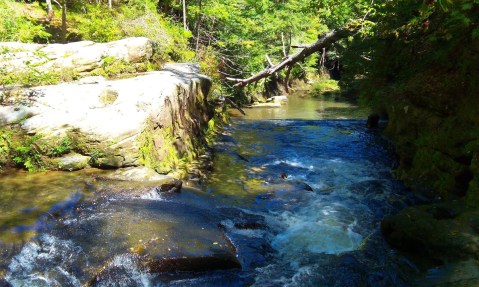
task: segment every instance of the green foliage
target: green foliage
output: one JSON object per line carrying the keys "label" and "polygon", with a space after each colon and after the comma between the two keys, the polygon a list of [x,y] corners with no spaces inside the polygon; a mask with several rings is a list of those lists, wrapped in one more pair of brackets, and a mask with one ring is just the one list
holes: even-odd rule
{"label": "green foliage", "polygon": [[72,141],[67,137],[62,138],[59,143],[55,146],[50,148],[50,149],[47,153],[48,156],[53,157],[58,157],[68,153],[72,150]]}
{"label": "green foliage", "polygon": [[110,56],[109,56],[104,59],[101,67],[105,75],[110,77],[122,74],[128,73],[132,73],[136,72],[136,70],[135,66],[127,62],[122,59],[118,59],[114,57]]}
{"label": "green foliage", "polygon": [[88,163],[93,166],[100,166],[100,158],[104,157],[105,155],[102,151],[98,149],[95,149],[91,151],[90,155],[90,159]]}
{"label": "green foliage", "polygon": [[424,92],[427,87],[430,94],[441,94],[448,90],[460,88],[455,81],[444,81],[439,78],[439,74],[443,74],[447,70],[455,72],[448,74],[459,81],[462,77],[467,78],[473,71],[475,66],[470,47],[474,47],[474,43],[477,31],[476,23],[479,19],[479,3],[473,0],[455,1],[439,1],[426,4],[421,1],[403,0],[375,4],[371,18],[378,24],[372,29],[372,34],[365,37],[358,36],[350,40],[347,55],[347,60],[343,62],[343,66],[348,73],[344,80],[351,82],[356,81],[360,82],[363,100],[372,103],[378,107],[394,98],[414,96],[417,92],[410,93],[418,88]]}
{"label": "green foliage", "polygon": [[[72,34],[79,35],[82,39],[100,42],[107,42],[129,37],[137,37],[141,36],[146,37],[154,42],[154,64],[161,64],[168,61],[190,61],[194,56],[194,52],[190,50],[188,41],[191,36],[191,32],[185,31],[178,25],[156,12],[156,8],[154,2],[148,1],[129,1],[129,2],[111,10],[102,5],[83,3],[77,2],[71,12],[72,16],[73,26],[69,31]],[[151,68],[159,68],[157,67],[151,66]]]}
{"label": "green foliage", "polygon": [[339,86],[337,81],[329,79],[323,79],[316,82],[314,82],[312,86],[310,91],[310,95],[314,97],[318,97],[324,95],[338,94],[340,90]]}
{"label": "green foliage", "polygon": [[36,40],[44,40],[51,36],[46,30],[46,27],[35,23],[28,18],[23,12],[22,14],[21,4],[8,0],[0,0],[0,41],[9,41],[32,42]]}
{"label": "green foliage", "polygon": [[[9,72],[3,71],[0,75],[0,86],[7,86],[17,84],[27,87],[55,84],[59,83],[62,79],[63,74],[59,73],[51,72],[42,72],[35,68],[30,66],[27,70],[23,71],[17,71]],[[0,71],[2,70],[0,67]],[[74,77],[73,75],[70,76]]]}
{"label": "green foliage", "polygon": [[74,13],[73,17],[72,17],[76,27],[69,31],[80,35],[82,39],[90,40],[98,42],[107,42],[121,39],[123,35],[122,31],[119,28],[115,10],[107,9],[103,6],[92,4],[82,4],[80,9],[83,10],[83,13]]}
{"label": "green foliage", "polygon": [[20,167],[25,168],[29,171],[37,171],[43,169],[43,163],[41,155],[41,150],[38,144],[38,140],[42,137],[39,135],[30,136],[26,135],[23,140],[19,141],[11,141],[12,160],[16,165]]}
{"label": "green foliage", "polygon": [[403,179],[409,178],[417,184],[432,186],[437,193],[443,195],[450,192],[464,193],[467,188],[469,168],[468,164],[472,151],[469,149],[477,136],[469,133],[477,128],[477,112],[474,107],[478,106],[477,93],[478,88],[479,44],[477,25],[479,18],[479,2],[475,0],[451,1],[425,1],[401,0],[374,3],[369,19],[377,24],[371,27],[367,35],[358,35],[348,40],[342,61],[342,66],[348,73],[341,79],[350,83],[345,86],[354,88],[360,92],[362,102],[370,105],[378,112],[387,114],[389,118],[387,133],[396,141],[401,161],[399,172]]}

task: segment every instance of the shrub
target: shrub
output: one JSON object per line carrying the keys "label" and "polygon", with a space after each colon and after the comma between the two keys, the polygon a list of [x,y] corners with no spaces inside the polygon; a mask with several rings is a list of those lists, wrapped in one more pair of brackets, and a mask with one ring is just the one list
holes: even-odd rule
{"label": "shrub", "polygon": [[20,4],[6,0],[0,0],[0,41],[9,41],[32,42],[38,39],[47,39],[51,36],[42,25],[38,25],[28,19],[23,13]]}
{"label": "shrub", "polygon": [[310,93],[311,96],[316,97],[324,95],[338,94],[340,90],[339,86],[337,81],[328,79],[328,80],[323,79],[314,83],[313,84]]}

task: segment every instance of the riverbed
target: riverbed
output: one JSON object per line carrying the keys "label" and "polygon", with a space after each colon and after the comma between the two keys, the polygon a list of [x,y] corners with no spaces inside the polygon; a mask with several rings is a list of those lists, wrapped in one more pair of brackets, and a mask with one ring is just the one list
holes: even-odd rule
{"label": "riverbed", "polygon": [[85,171],[77,173],[50,173],[35,175],[19,173],[2,176],[0,186],[2,194],[2,231],[0,235],[2,250],[0,278],[15,286],[167,286],[409,286],[410,274],[416,272],[414,264],[389,247],[380,233],[379,225],[382,218],[414,202],[402,184],[394,180],[392,173],[395,163],[392,146],[382,135],[380,129],[366,129],[367,111],[349,103],[333,100],[290,97],[289,102],[281,107],[245,109],[246,116],[237,115],[218,137],[213,147],[214,153],[213,167],[206,184],[199,187],[184,187],[181,193],[159,194],[153,183],[143,184],[98,180],[104,171]]}

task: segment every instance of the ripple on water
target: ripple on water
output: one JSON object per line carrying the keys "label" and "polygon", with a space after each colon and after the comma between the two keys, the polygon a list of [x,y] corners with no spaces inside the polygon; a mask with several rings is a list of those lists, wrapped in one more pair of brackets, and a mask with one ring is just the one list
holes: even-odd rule
{"label": "ripple on water", "polygon": [[[394,266],[384,258],[389,256],[387,245],[379,234],[379,222],[383,216],[396,210],[399,204],[390,202],[401,200],[403,187],[395,183],[390,171],[392,165],[386,140],[366,130],[363,121],[267,120],[254,122],[242,121],[229,130],[238,143],[230,148],[229,153],[239,152],[248,155],[248,162],[237,163],[230,159],[225,168],[214,172],[213,176],[227,178],[228,173],[242,175],[237,179],[247,187],[251,178],[264,184],[247,189],[251,193],[265,185],[269,187],[267,194],[261,194],[250,208],[265,214],[269,228],[268,238],[276,252],[269,264],[256,270],[255,285],[261,286],[351,286],[383,281],[372,286],[384,286],[403,281],[394,278],[397,274]],[[300,182],[312,187],[312,191],[297,189],[286,189],[282,184],[273,184],[279,181],[283,183]],[[228,189],[228,185],[216,185],[212,193],[221,193]],[[237,172],[234,165],[241,165],[241,169],[250,171],[246,173]],[[362,266],[366,253],[369,258],[367,266]],[[281,174],[287,174],[287,180],[281,181]],[[236,195],[229,193],[232,198]]]}

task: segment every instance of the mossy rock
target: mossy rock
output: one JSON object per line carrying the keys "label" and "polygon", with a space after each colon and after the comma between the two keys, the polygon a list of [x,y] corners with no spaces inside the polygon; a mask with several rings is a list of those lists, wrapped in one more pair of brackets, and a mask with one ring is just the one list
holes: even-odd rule
{"label": "mossy rock", "polygon": [[448,260],[459,260],[471,258],[477,258],[479,255],[479,210],[467,208],[466,204],[464,200],[459,201],[424,205],[407,208],[395,215],[385,217],[381,224],[381,229],[388,242],[394,247],[416,257],[424,257],[433,261],[445,262]]}
{"label": "mossy rock", "polygon": [[54,161],[59,170],[70,171],[74,171],[78,170],[83,169],[89,166],[88,162],[89,164],[90,157],[74,153],[71,153],[56,159]]}

